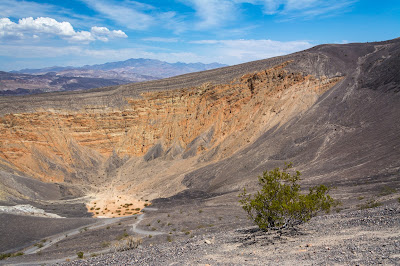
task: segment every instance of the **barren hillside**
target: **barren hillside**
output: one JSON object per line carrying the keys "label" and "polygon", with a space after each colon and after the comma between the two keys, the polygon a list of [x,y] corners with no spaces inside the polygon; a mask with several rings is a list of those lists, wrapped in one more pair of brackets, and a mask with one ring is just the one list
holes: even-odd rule
{"label": "barren hillside", "polygon": [[[377,43],[323,45],[290,55],[154,81],[95,89],[82,92],[67,92],[17,97],[0,97],[0,201],[3,205],[28,204],[65,217],[82,217],[90,213],[97,217],[127,217],[118,230],[127,229],[132,223],[133,215],[149,203],[159,209],[146,216],[156,231],[169,231],[166,221],[192,232],[200,232],[209,224],[230,229],[246,224],[245,219],[234,222],[234,216],[244,215],[237,203],[237,195],[244,186],[254,190],[258,174],[290,160],[302,174],[302,185],[307,186],[324,183],[336,186],[332,194],[343,202],[342,209],[354,209],[370,200],[385,203],[395,202],[399,196],[400,178],[400,39]],[[47,237],[43,234],[2,247],[3,251],[16,250],[33,243],[35,238]],[[108,231],[87,249],[101,250],[100,243],[111,237]],[[183,216],[179,209],[189,210],[189,214]],[[79,242],[78,237],[67,245],[72,246]],[[96,219],[87,219],[88,223],[96,223]],[[182,231],[176,238],[186,237]],[[53,218],[45,218],[50,225]],[[147,241],[161,241],[161,237]],[[3,232],[7,231],[7,225],[3,225]],[[153,224],[156,219],[165,221]],[[231,220],[217,217],[231,217]],[[203,211],[209,215],[200,215]]]}

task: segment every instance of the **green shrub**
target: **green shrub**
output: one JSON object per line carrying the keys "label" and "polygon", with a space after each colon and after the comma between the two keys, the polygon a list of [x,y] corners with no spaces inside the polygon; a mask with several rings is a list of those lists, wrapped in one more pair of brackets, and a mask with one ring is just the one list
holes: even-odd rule
{"label": "green shrub", "polygon": [[116,240],[121,240],[129,236],[129,234],[125,232],[124,233],[116,237]]}
{"label": "green shrub", "polygon": [[369,200],[364,204],[357,205],[361,211],[362,210],[372,208],[374,208],[382,205],[382,203],[375,201],[377,200],[371,199]]}
{"label": "green shrub", "polygon": [[391,194],[396,193],[396,189],[392,187],[387,186],[383,186],[385,187],[382,187],[380,192],[379,195],[380,196],[386,196]]}
{"label": "green shrub", "polygon": [[84,255],[84,252],[77,252],[77,254],[78,258],[83,259]]}
{"label": "green shrub", "polygon": [[42,248],[44,245],[41,243],[37,243],[33,245],[36,246],[38,248]]}
{"label": "green shrub", "polygon": [[111,243],[106,241],[105,241],[103,242],[102,242],[101,246],[104,248],[109,247]]}
{"label": "green shrub", "polygon": [[3,260],[7,258],[12,257],[12,253],[3,253],[5,254],[0,254],[0,260]]}
{"label": "green shrub", "polygon": [[21,256],[25,254],[22,252],[18,252],[16,253],[8,253],[0,254],[0,260],[2,260],[12,257]]}
{"label": "green shrub", "polygon": [[117,252],[129,250],[137,248],[142,244],[142,238],[132,237],[134,236],[130,236],[126,238],[113,244],[112,248],[111,249],[112,252]]}
{"label": "green shrub", "polygon": [[267,231],[270,229],[281,229],[287,227],[291,227],[308,221],[320,211],[324,211],[328,213],[332,207],[337,205],[338,203],[328,195],[330,188],[324,185],[315,186],[310,188],[308,194],[300,194],[300,185],[297,183],[300,179],[300,172],[296,171],[293,175],[287,171],[292,167],[292,163],[286,164],[282,171],[278,167],[270,171],[265,171],[262,176],[258,177],[261,189],[253,195],[247,194],[246,189],[238,196],[241,198],[239,201],[251,220],[261,229]]}

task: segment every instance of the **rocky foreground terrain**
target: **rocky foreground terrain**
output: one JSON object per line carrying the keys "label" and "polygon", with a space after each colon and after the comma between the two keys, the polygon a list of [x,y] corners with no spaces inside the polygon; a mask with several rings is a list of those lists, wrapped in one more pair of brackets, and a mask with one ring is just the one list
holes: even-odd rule
{"label": "rocky foreground terrain", "polygon": [[[298,264],[303,265],[374,265],[378,264],[389,265],[398,265],[400,261],[400,202],[380,207],[354,211],[350,211],[315,217],[310,222],[290,230],[262,232],[245,220],[233,217],[222,217],[220,224],[199,226],[188,234],[183,233],[180,237],[173,231],[158,232],[150,232],[155,236],[143,235],[138,238],[141,244],[136,248],[126,251],[118,252],[113,249],[103,249],[99,251],[91,251],[87,249],[73,249],[73,245],[80,245],[78,241],[91,242],[93,238],[88,241],[77,238],[59,243],[57,248],[51,247],[52,252],[44,250],[38,254],[11,258],[0,262],[6,265],[41,265],[45,264],[70,265],[205,265],[290,265]],[[61,253],[59,245],[64,245],[65,249],[71,248],[69,257]],[[222,225],[224,221],[229,219],[233,222],[228,226]],[[83,252],[83,259],[77,256],[79,251]]]}
{"label": "rocky foreground terrain", "polygon": [[329,215],[315,218],[309,223],[301,226],[295,230],[280,232],[271,232],[267,233],[258,231],[256,227],[246,227],[234,230],[222,230],[216,233],[200,235],[186,240],[150,246],[144,246],[131,251],[108,254],[85,260],[76,259],[63,265],[171,265],[288,265],[374,265],[378,264],[389,265],[400,265],[400,205],[396,204],[370,210],[356,211],[340,214]]}
{"label": "rocky foreground terrain", "polygon": [[[24,254],[3,260],[0,263],[79,263],[142,264],[230,264],[293,264],[297,262],[304,264],[399,264],[400,122],[400,38],[387,42],[321,45],[295,54],[154,81],[101,88],[80,92],[65,92],[18,97],[0,97],[0,202],[2,206],[0,231],[0,253]],[[279,167],[290,160],[302,175],[302,188],[323,184],[335,186],[330,195],[342,202],[338,213],[315,218],[296,232],[264,235],[253,230],[238,202],[237,196],[245,186],[250,192],[257,190],[257,176],[267,169]],[[114,253],[129,241],[142,238],[139,248],[123,253]],[[71,262],[80,254],[86,258],[103,254],[109,255]],[[8,210],[20,209],[33,211],[22,215]]]}

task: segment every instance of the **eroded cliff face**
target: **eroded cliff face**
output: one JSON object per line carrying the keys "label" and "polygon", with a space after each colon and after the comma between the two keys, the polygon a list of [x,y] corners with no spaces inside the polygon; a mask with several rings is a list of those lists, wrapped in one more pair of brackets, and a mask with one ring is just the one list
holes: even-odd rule
{"label": "eroded cliff face", "polygon": [[[207,162],[227,157],[254,140],[261,132],[284,123],[296,115],[306,110],[317,100],[320,95],[338,82],[341,78],[318,78],[298,73],[290,73],[284,69],[287,63],[256,73],[244,75],[228,84],[204,84],[200,87],[144,93],[141,98],[125,98],[129,106],[121,110],[102,106],[83,106],[78,112],[64,109],[45,109],[30,113],[7,114],[0,118],[0,156],[2,165],[44,181],[55,182],[74,182],[93,183],[106,181],[109,176],[109,157],[126,158],[144,156],[144,161],[150,161],[159,157],[169,160],[190,160],[193,166],[196,162]],[[118,169],[113,169],[112,175],[118,177]]]}

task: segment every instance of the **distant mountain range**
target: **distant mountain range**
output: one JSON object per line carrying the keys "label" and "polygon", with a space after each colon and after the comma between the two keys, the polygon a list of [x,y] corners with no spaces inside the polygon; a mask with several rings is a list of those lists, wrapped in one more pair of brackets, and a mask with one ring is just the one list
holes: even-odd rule
{"label": "distant mountain range", "polygon": [[57,91],[83,90],[100,87],[118,85],[159,79],[195,72],[218,68],[226,65],[215,63],[208,64],[198,63],[170,63],[157,60],[139,58],[141,59],[130,59],[123,61],[92,65],[86,65],[82,67],[61,67],[57,66],[38,69],[23,69],[18,71],[4,72],[0,72],[0,95],[21,95]]}

